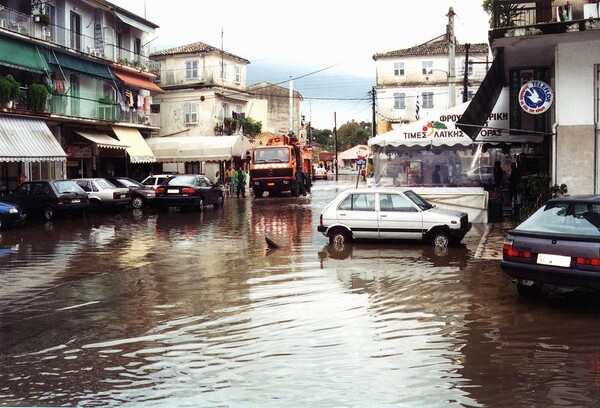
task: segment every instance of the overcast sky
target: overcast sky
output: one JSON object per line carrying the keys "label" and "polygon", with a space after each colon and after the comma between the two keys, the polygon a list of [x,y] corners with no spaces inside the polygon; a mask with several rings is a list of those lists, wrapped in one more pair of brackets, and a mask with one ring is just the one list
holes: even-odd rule
{"label": "overcast sky", "polygon": [[301,2],[277,2],[261,0],[214,2],[183,0],[108,0],[135,13],[160,26],[157,30],[158,37],[149,44],[151,52],[180,45],[201,41],[249,60],[247,86],[263,80],[289,87],[289,76],[293,77],[293,88],[303,95],[302,112],[316,129],[333,128],[335,111],[338,126],[352,119],[370,121],[373,114],[369,92],[375,83],[375,66],[372,54],[416,46],[445,33],[449,7],[453,6],[455,14],[455,33],[459,43],[487,43],[488,16],[481,8],[482,0],[444,0],[396,1],[374,0],[351,5],[349,1],[333,0],[305,0]]}

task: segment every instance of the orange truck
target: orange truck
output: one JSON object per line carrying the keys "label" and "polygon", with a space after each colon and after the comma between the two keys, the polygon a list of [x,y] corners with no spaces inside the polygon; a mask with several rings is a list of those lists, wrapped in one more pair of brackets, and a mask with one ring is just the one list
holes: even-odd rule
{"label": "orange truck", "polygon": [[310,192],[312,168],[312,148],[302,145],[296,136],[282,135],[270,137],[264,145],[255,147],[250,152],[250,184],[256,197],[262,197],[264,192],[268,191],[270,196],[277,195],[285,191],[290,191],[292,196],[305,195]]}

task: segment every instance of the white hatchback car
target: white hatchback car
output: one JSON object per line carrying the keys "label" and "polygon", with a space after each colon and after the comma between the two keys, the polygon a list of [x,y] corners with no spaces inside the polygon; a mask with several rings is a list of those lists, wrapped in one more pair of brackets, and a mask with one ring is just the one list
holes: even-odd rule
{"label": "white hatchback car", "polygon": [[142,184],[149,187],[150,188],[154,189],[165,182],[168,179],[174,176],[174,174],[161,174],[157,175],[151,175],[145,178],[141,183]]}
{"label": "white hatchback car", "polygon": [[463,212],[438,208],[434,206],[413,191],[395,188],[360,188],[347,190],[341,193],[325,207],[320,216],[320,224],[316,229],[329,238],[329,242],[339,244],[348,242],[354,239],[397,239],[420,240],[429,242],[436,246],[446,246],[459,243],[471,227],[467,214]]}

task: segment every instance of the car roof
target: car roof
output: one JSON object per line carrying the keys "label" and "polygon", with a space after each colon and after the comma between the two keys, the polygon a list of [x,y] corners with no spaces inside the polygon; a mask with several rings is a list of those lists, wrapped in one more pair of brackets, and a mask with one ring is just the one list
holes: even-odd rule
{"label": "car roof", "polygon": [[551,199],[547,202],[564,202],[571,203],[580,202],[589,203],[600,204],[600,195],[589,194],[585,195],[568,195]]}

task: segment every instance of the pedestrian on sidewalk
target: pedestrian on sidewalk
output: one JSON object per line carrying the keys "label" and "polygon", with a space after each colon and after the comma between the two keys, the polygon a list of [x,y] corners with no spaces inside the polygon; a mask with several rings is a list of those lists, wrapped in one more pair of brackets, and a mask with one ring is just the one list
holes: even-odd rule
{"label": "pedestrian on sidewalk", "polygon": [[236,187],[237,197],[239,198],[241,193],[242,197],[245,197],[245,187],[247,179],[247,174],[244,170],[243,167],[240,166],[238,171],[235,173],[234,180],[235,184],[236,182]]}

